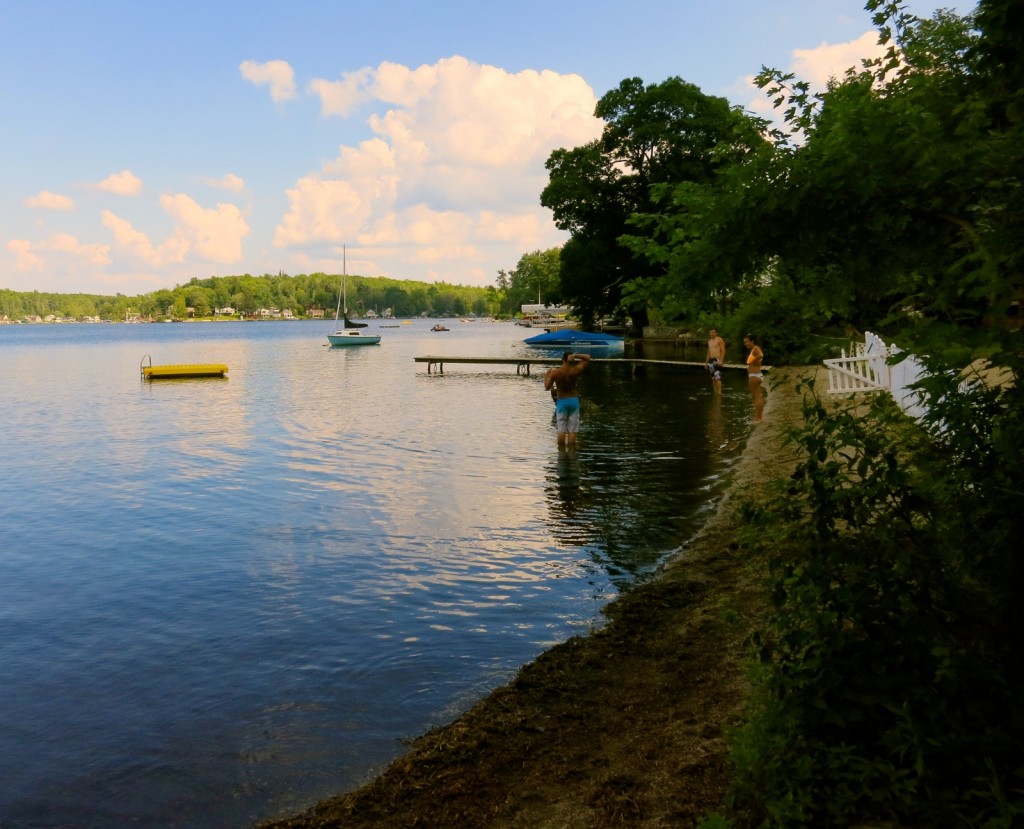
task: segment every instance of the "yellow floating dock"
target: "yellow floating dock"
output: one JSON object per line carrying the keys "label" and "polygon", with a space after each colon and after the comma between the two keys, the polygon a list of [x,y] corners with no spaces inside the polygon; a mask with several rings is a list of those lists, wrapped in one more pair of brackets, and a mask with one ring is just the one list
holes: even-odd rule
{"label": "yellow floating dock", "polygon": [[229,370],[226,364],[194,364],[152,365],[150,356],[146,355],[142,361],[150,360],[150,365],[140,365],[143,378],[148,380],[159,379],[169,379],[215,377],[225,377]]}

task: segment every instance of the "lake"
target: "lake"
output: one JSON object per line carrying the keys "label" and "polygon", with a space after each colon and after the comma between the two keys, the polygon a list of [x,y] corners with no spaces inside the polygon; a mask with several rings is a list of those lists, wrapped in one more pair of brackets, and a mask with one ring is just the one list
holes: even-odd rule
{"label": "lake", "polygon": [[[414,356],[537,356],[522,340],[532,332],[509,323],[446,321],[450,332],[430,332],[434,319],[387,323],[380,346],[326,348],[330,321],[0,326],[0,462],[0,825],[6,827],[239,826],[297,811],[364,781],[403,751],[404,741],[457,716],[548,647],[601,624],[601,607],[648,577],[697,530],[714,507],[750,430],[751,407],[743,372],[727,372],[719,397],[699,368],[595,364],[582,376],[583,428],[575,452],[558,451],[542,369],[520,376],[514,366],[447,365],[444,374],[428,373]],[[147,355],[154,363],[228,363],[227,379],[142,381],[139,366]],[[665,356],[648,344],[645,356],[703,360],[667,344]]]}

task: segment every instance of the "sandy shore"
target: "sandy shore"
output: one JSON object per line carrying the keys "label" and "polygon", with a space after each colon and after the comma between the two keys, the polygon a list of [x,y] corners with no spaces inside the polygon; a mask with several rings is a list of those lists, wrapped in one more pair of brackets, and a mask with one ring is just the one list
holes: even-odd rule
{"label": "sandy shore", "polygon": [[756,427],[732,473],[734,477],[720,510],[654,581],[627,594],[607,607],[608,624],[595,632],[559,645],[524,667],[510,684],[493,692],[455,722],[419,737],[385,772],[357,790],[323,802],[304,814],[264,825],[269,829],[321,827],[520,827],[526,828],[688,827],[720,805],[729,783],[728,747],[723,732],[738,721],[748,688],[743,675],[744,641],[763,611],[764,594],[755,568],[750,565],[737,538],[738,510],[746,498],[757,498],[770,481],[789,474],[795,463],[794,449],[785,442],[786,429],[802,420],[801,400],[794,388],[797,379],[822,373],[819,368],[772,370],[763,423]]}

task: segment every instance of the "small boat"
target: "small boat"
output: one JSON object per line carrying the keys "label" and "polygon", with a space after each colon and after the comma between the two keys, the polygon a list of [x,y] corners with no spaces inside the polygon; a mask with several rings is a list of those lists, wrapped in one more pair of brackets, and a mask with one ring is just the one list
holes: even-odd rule
{"label": "small boat", "polygon": [[368,326],[364,323],[357,323],[350,320],[347,316],[347,271],[344,245],[343,248],[343,269],[342,290],[339,295],[335,318],[336,324],[341,316],[344,326],[326,336],[331,347],[344,346],[358,346],[379,344],[381,340],[381,335],[367,333],[362,330]]}
{"label": "small boat", "polygon": [[524,343],[528,345],[553,348],[564,347],[573,348],[582,346],[593,347],[623,347],[625,338],[598,332],[585,332],[574,329],[560,329],[524,339]]}
{"label": "small boat", "polygon": [[450,329],[443,325],[439,324],[435,324],[430,330],[436,332],[449,331]]}
{"label": "small boat", "polygon": [[[217,377],[225,377],[228,372],[228,366],[224,364],[174,364],[153,366],[151,356],[145,355],[140,363],[142,378],[148,380]],[[142,365],[148,360],[149,365]]]}

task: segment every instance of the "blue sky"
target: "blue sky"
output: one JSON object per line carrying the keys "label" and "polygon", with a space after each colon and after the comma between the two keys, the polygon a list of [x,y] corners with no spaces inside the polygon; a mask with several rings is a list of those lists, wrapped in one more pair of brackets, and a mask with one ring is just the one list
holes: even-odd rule
{"label": "blue sky", "polygon": [[[513,269],[521,254],[565,241],[538,200],[547,178],[543,163],[553,149],[585,143],[601,131],[592,111],[597,99],[629,76],[654,84],[674,75],[751,110],[767,113],[763,97],[748,81],[765,64],[820,84],[870,52],[877,39],[861,0],[636,0],[631,4],[601,0],[521,0],[517,3],[308,0],[160,0],[5,0],[0,11],[0,103],[0,289],[135,295],[214,275],[341,272],[344,245],[349,273],[477,285],[493,285],[499,269]],[[909,10],[927,17],[940,5],[965,13],[974,6],[914,0]]]}

